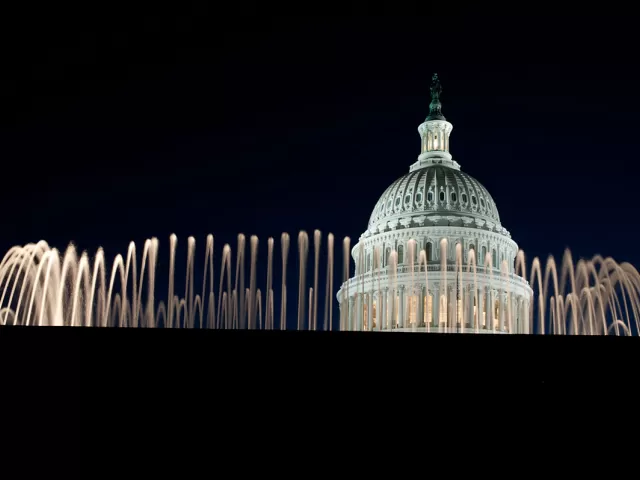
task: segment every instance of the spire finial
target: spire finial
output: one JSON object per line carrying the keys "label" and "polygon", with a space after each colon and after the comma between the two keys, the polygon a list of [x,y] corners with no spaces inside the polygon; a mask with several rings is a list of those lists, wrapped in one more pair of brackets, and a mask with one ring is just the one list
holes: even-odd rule
{"label": "spire finial", "polygon": [[431,94],[430,112],[426,120],[446,120],[441,111],[440,95],[442,91],[442,89],[439,78],[437,73],[434,73],[432,77],[432,83],[430,88]]}

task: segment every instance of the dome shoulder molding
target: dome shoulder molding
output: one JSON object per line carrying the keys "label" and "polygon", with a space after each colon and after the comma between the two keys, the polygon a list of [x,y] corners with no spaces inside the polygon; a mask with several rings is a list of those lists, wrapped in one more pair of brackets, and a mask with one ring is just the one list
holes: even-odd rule
{"label": "dome shoulder molding", "polygon": [[508,251],[514,260],[518,250],[518,244],[510,237],[497,232],[464,227],[437,226],[439,227],[425,227],[390,231],[361,238],[352,248],[352,256],[357,259],[358,251],[362,248],[368,252],[374,247],[386,247],[390,244],[396,245],[400,240],[404,245],[413,238],[418,244],[419,248],[424,248],[425,244],[430,242],[435,245],[439,245],[441,240],[445,238],[451,243],[461,242],[465,248],[472,244],[477,248],[484,246],[488,248],[495,246],[501,251]]}

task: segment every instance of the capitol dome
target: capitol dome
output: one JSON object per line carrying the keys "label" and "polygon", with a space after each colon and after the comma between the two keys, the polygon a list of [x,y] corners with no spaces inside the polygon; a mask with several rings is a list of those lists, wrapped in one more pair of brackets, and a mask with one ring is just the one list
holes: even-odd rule
{"label": "capitol dome", "polygon": [[474,178],[454,166],[430,165],[409,172],[392,183],[381,196],[374,209],[368,224],[368,232],[382,232],[397,223],[406,223],[411,226],[438,225],[461,225],[477,228],[497,229],[508,235],[507,231],[501,226],[499,214],[495,202],[484,186]]}
{"label": "capitol dome", "polygon": [[409,172],[396,180],[386,189],[374,207],[366,230],[350,251],[355,267],[355,275],[343,283],[337,295],[340,306],[340,328],[344,330],[491,333],[526,333],[530,331],[530,303],[532,291],[527,281],[518,274],[516,267],[518,246],[501,222],[496,204],[487,190],[478,180],[463,172],[449,151],[450,135],[454,126],[442,115],[440,99],[441,85],[435,74],[431,90],[430,113],[418,129],[421,140],[421,150],[417,160],[409,168]]}

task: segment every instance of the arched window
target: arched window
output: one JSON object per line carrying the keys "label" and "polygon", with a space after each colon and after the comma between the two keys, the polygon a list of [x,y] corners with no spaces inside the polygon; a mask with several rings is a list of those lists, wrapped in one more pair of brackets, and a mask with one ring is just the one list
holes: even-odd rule
{"label": "arched window", "polygon": [[398,265],[404,264],[403,263],[404,259],[404,249],[403,245],[398,245],[397,250],[397,259]]}
{"label": "arched window", "polygon": [[[471,257],[471,252],[473,252],[475,256],[475,248],[474,244],[470,244],[468,250],[467,255],[467,259],[468,261]],[[474,260],[477,266],[478,260],[476,257],[475,260]]]}
{"label": "arched window", "polygon": [[426,257],[427,261],[429,261],[433,260],[433,247],[431,242],[428,242],[426,245]]}
{"label": "arched window", "polygon": [[498,257],[495,249],[493,249],[492,254],[493,268],[497,268],[498,262]]}
{"label": "arched window", "polygon": [[386,249],[385,256],[385,266],[388,266],[389,264],[391,251],[391,247],[387,247]]}
{"label": "arched window", "polygon": [[481,252],[482,253],[481,255],[480,262],[479,260],[480,265],[484,266],[487,253],[487,249],[486,246],[483,246]]}

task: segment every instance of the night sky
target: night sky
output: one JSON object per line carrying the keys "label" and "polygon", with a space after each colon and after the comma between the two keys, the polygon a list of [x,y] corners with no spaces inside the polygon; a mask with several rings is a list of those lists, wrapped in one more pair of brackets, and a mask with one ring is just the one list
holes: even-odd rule
{"label": "night sky", "polygon": [[338,246],[345,235],[357,242],[381,193],[416,160],[421,145],[417,129],[428,113],[430,78],[435,71],[441,77],[443,113],[453,125],[451,152],[463,169],[486,186],[497,204],[502,222],[528,257],[560,256],[568,246],[576,257],[608,256],[640,266],[640,253],[637,249],[638,141],[640,103],[637,60],[631,28],[569,17],[551,21],[519,16],[490,23],[472,15],[425,19],[310,18],[228,17],[207,7],[184,7],[180,10],[88,12],[85,19],[64,11],[17,12],[4,18],[2,75],[0,79],[0,150],[3,168],[1,250],[42,239],[63,251],[70,241],[92,254],[101,245],[111,259],[133,240],[138,244],[155,235],[160,241],[160,266],[166,264],[169,234],[177,233],[183,257],[188,235],[195,235],[201,259],[206,234],[215,234],[217,259],[223,243],[235,245],[237,233],[259,236],[264,253],[267,237],[289,232],[295,245],[298,230],[333,232]]}

